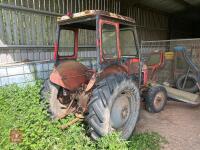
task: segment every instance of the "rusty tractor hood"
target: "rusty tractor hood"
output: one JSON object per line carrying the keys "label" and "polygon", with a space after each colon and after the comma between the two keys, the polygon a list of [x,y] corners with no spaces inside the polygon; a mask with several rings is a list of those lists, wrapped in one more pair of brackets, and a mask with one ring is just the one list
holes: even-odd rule
{"label": "rusty tractor hood", "polygon": [[75,90],[81,86],[83,84],[87,84],[91,76],[90,74],[91,74],[88,70],[88,68],[82,64],[78,62],[72,61],[66,61],[68,62],[63,62],[61,63],[53,69],[53,71],[50,76],[50,81],[62,87],[71,91]]}

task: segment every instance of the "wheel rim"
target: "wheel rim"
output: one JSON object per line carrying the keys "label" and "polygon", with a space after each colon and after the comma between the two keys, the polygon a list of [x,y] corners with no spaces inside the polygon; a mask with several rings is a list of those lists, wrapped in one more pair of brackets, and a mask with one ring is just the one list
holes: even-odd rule
{"label": "wheel rim", "polygon": [[158,92],[155,97],[154,100],[154,105],[156,109],[158,109],[162,108],[163,104],[164,106],[165,99],[164,101],[165,97],[165,96],[163,92]]}
{"label": "wheel rim", "polygon": [[117,129],[118,129],[124,126],[124,125],[127,121],[130,115],[130,94],[127,93],[129,92],[122,92],[117,98],[112,106],[111,114],[110,118],[111,120],[111,124],[112,128]]}

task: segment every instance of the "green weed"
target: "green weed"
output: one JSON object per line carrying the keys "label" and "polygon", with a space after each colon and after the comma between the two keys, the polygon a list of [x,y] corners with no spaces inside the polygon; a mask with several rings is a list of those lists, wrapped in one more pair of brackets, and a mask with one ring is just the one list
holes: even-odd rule
{"label": "green weed", "polygon": [[[41,104],[40,97],[40,85],[38,82],[36,85],[21,87],[14,85],[9,86],[0,88],[0,149],[5,150],[69,150],[73,149],[78,150],[93,150],[97,149],[108,150],[124,150],[128,149],[133,150],[159,150],[164,140],[161,136],[156,133],[146,133],[138,134],[132,137],[130,141],[125,141],[120,138],[118,133],[114,133],[106,136],[102,138],[95,142],[90,139],[86,134],[86,126],[82,123],[78,123],[69,127],[68,129],[62,130],[58,128],[60,125],[64,124],[73,118],[73,116],[69,116],[69,117],[60,121],[53,121],[49,119],[47,112],[43,108]],[[10,131],[14,129],[19,130],[22,135],[22,142],[16,143],[10,142]]]}
{"label": "green weed", "polygon": [[166,144],[167,142],[165,138],[160,136],[158,133],[154,132],[147,132],[143,133],[137,134],[131,138],[128,146],[130,150],[160,150],[163,144]]}

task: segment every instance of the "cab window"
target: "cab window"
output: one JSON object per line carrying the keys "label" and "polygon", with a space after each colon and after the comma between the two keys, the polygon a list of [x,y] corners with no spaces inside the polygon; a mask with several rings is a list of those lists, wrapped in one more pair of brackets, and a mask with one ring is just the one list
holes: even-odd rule
{"label": "cab window", "polygon": [[122,30],[120,30],[120,41],[121,55],[124,56],[133,56],[137,55],[137,51],[136,46],[134,35],[132,31],[133,30],[124,29]]}
{"label": "cab window", "polygon": [[103,57],[106,59],[116,59],[118,57],[117,48],[117,38],[116,27],[112,25],[108,24],[103,24],[102,27],[102,47]]}
{"label": "cab window", "polygon": [[75,35],[74,31],[70,30],[62,29],[60,29],[59,36],[59,46],[58,55],[61,56],[70,56],[74,55],[74,47]]}

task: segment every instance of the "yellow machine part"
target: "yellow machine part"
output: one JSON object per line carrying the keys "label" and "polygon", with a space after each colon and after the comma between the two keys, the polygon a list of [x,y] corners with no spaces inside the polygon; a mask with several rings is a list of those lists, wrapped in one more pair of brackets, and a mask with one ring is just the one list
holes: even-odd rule
{"label": "yellow machine part", "polygon": [[165,59],[168,60],[173,60],[174,58],[174,52],[165,52]]}

